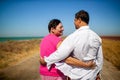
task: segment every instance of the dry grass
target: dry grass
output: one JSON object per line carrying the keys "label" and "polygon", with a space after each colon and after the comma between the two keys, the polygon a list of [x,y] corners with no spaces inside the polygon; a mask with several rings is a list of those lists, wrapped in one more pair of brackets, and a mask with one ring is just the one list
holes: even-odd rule
{"label": "dry grass", "polygon": [[26,57],[28,57],[32,55],[32,54],[39,53],[39,48],[40,40],[27,40],[25,41],[12,41],[0,42],[0,69],[5,68],[5,67],[13,65],[22,59]]}
{"label": "dry grass", "polygon": [[120,40],[115,40],[107,39],[103,39],[103,50],[104,58],[109,61],[113,64],[120,70]]}
{"label": "dry grass", "polygon": [[[19,61],[20,60],[33,54],[38,53],[39,53],[39,48],[40,40],[30,40],[28,41],[14,41],[0,42],[0,69],[3,68],[4,68],[8,66],[13,65]],[[103,39],[103,46],[104,58],[106,59],[112,63],[119,69],[120,69],[120,40],[113,40],[107,39]]]}

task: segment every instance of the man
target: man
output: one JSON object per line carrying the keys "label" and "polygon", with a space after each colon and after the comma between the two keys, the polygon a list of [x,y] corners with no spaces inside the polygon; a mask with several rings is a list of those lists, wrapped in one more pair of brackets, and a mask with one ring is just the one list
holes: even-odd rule
{"label": "man", "polygon": [[[75,27],[77,30],[66,38],[62,43],[58,49],[52,54],[48,57],[45,57],[45,62],[47,62],[47,65],[49,69],[51,65],[51,64],[56,63],[56,67],[62,72],[63,72],[65,76],[66,75],[70,77],[71,79],[72,80],[95,80],[98,73],[101,71],[103,63],[102,45],[102,42],[100,37],[94,32],[90,29],[88,25],[89,21],[89,15],[86,11],[82,10],[78,12],[75,15],[75,19],[74,21]],[[96,65],[95,69],[82,68],[73,66],[71,65],[69,65],[65,63],[58,64],[55,62],[58,62],[62,60],[63,60],[69,56],[71,56],[71,54],[73,58],[74,57],[78,59],[86,62],[90,61],[94,61],[96,64]]]}

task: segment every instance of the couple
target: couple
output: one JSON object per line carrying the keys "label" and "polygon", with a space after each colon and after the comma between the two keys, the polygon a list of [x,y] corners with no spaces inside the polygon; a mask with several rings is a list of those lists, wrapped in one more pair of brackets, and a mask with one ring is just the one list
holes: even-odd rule
{"label": "couple", "polygon": [[40,67],[41,80],[67,80],[66,77],[67,75],[70,79],[71,80],[96,80],[97,76],[101,70],[102,69],[103,61],[102,47],[102,43],[101,39],[96,33],[89,29],[88,22],[89,24],[89,15],[86,11],[82,10],[75,14],[75,19],[74,21],[75,27],[77,30],[70,35],[62,42],[61,38],[59,37],[61,36],[64,29],[63,28],[62,24],[59,20],[55,19],[51,20],[48,26],[48,31],[49,29],[50,34],[43,38],[40,45],[40,57],[41,55],[40,61],[42,65]]}

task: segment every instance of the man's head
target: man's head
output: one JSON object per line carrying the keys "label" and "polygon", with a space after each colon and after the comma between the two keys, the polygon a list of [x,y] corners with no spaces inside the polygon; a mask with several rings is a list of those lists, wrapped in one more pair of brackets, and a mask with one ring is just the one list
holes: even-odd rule
{"label": "man's head", "polygon": [[88,25],[89,23],[89,16],[88,12],[84,11],[85,10],[81,10],[75,14],[75,18],[74,22],[76,29],[77,29],[82,26],[84,25]]}
{"label": "man's head", "polygon": [[57,36],[59,36],[63,35],[63,33],[64,29],[62,24],[60,20],[56,19],[53,19],[49,22],[48,27],[49,33],[51,33]]}

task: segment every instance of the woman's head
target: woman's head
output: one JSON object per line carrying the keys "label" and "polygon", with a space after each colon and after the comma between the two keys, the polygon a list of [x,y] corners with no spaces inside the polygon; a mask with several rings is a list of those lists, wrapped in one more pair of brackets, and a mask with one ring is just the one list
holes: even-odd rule
{"label": "woman's head", "polygon": [[60,20],[56,19],[53,19],[49,22],[48,27],[49,33],[51,33],[57,36],[59,36],[63,35],[63,33],[64,29],[62,24]]}

